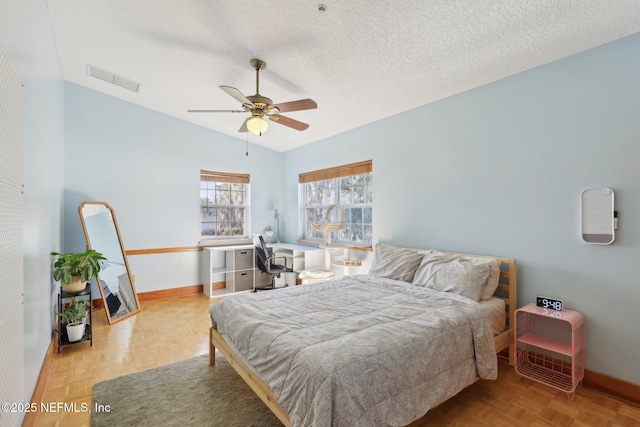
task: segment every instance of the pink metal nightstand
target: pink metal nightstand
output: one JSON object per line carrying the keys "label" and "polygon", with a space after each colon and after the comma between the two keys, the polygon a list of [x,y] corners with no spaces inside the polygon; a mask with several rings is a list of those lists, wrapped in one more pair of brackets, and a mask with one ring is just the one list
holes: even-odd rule
{"label": "pink metal nightstand", "polygon": [[573,399],[577,387],[581,385],[584,375],[584,317],[580,313],[570,310],[556,311],[539,307],[534,304],[530,304],[515,311],[516,378],[525,377],[552,387],[567,393],[569,399]]}

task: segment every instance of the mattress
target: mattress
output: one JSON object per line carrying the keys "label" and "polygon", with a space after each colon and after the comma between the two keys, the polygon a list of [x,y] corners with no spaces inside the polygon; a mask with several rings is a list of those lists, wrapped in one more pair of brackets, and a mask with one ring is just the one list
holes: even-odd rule
{"label": "mattress", "polygon": [[494,297],[490,299],[485,301],[480,301],[479,303],[488,310],[491,321],[493,334],[494,336],[499,334],[505,330],[506,326],[506,310],[505,312],[506,305],[504,300],[499,298]]}

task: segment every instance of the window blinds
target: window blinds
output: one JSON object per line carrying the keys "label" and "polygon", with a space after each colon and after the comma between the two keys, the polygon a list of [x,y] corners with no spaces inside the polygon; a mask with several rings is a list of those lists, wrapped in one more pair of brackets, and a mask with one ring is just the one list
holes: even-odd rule
{"label": "window blinds", "polygon": [[204,170],[200,170],[200,181],[210,181],[221,182],[234,183],[249,184],[250,180],[250,174],[244,174],[221,172],[212,171]]}
{"label": "window blinds", "polygon": [[370,160],[361,162],[330,168],[304,173],[299,174],[299,183],[305,183],[335,178],[368,173],[372,172],[372,160]]}

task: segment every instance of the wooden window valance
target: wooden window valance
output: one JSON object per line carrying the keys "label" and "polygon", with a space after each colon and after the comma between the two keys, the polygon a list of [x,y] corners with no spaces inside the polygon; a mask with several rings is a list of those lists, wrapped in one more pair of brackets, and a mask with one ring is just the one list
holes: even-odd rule
{"label": "wooden window valance", "polygon": [[200,170],[200,181],[211,181],[220,182],[235,183],[248,184],[250,181],[250,174],[244,174],[221,172],[212,171],[204,170]]}
{"label": "wooden window valance", "polygon": [[361,162],[330,168],[299,174],[299,183],[305,183],[348,176],[368,173],[372,172],[372,160],[371,160]]}

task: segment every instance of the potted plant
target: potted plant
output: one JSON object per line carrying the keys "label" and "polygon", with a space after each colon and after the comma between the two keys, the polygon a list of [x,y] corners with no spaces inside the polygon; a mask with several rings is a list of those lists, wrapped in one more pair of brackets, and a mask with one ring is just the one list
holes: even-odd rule
{"label": "potted plant", "polygon": [[62,313],[58,313],[58,315],[63,317],[66,323],[67,335],[69,342],[76,342],[82,340],[85,330],[86,324],[85,319],[87,318],[90,305],[90,302],[82,298],[72,298],[68,306],[64,309]]}
{"label": "potted plant", "polygon": [[85,289],[87,282],[97,277],[102,268],[103,263],[106,259],[102,254],[92,249],[88,249],[85,253],[78,253],[62,254],[54,251],[50,254],[59,257],[54,264],[53,277],[56,281],[60,281],[63,292],[75,293],[80,292]]}

